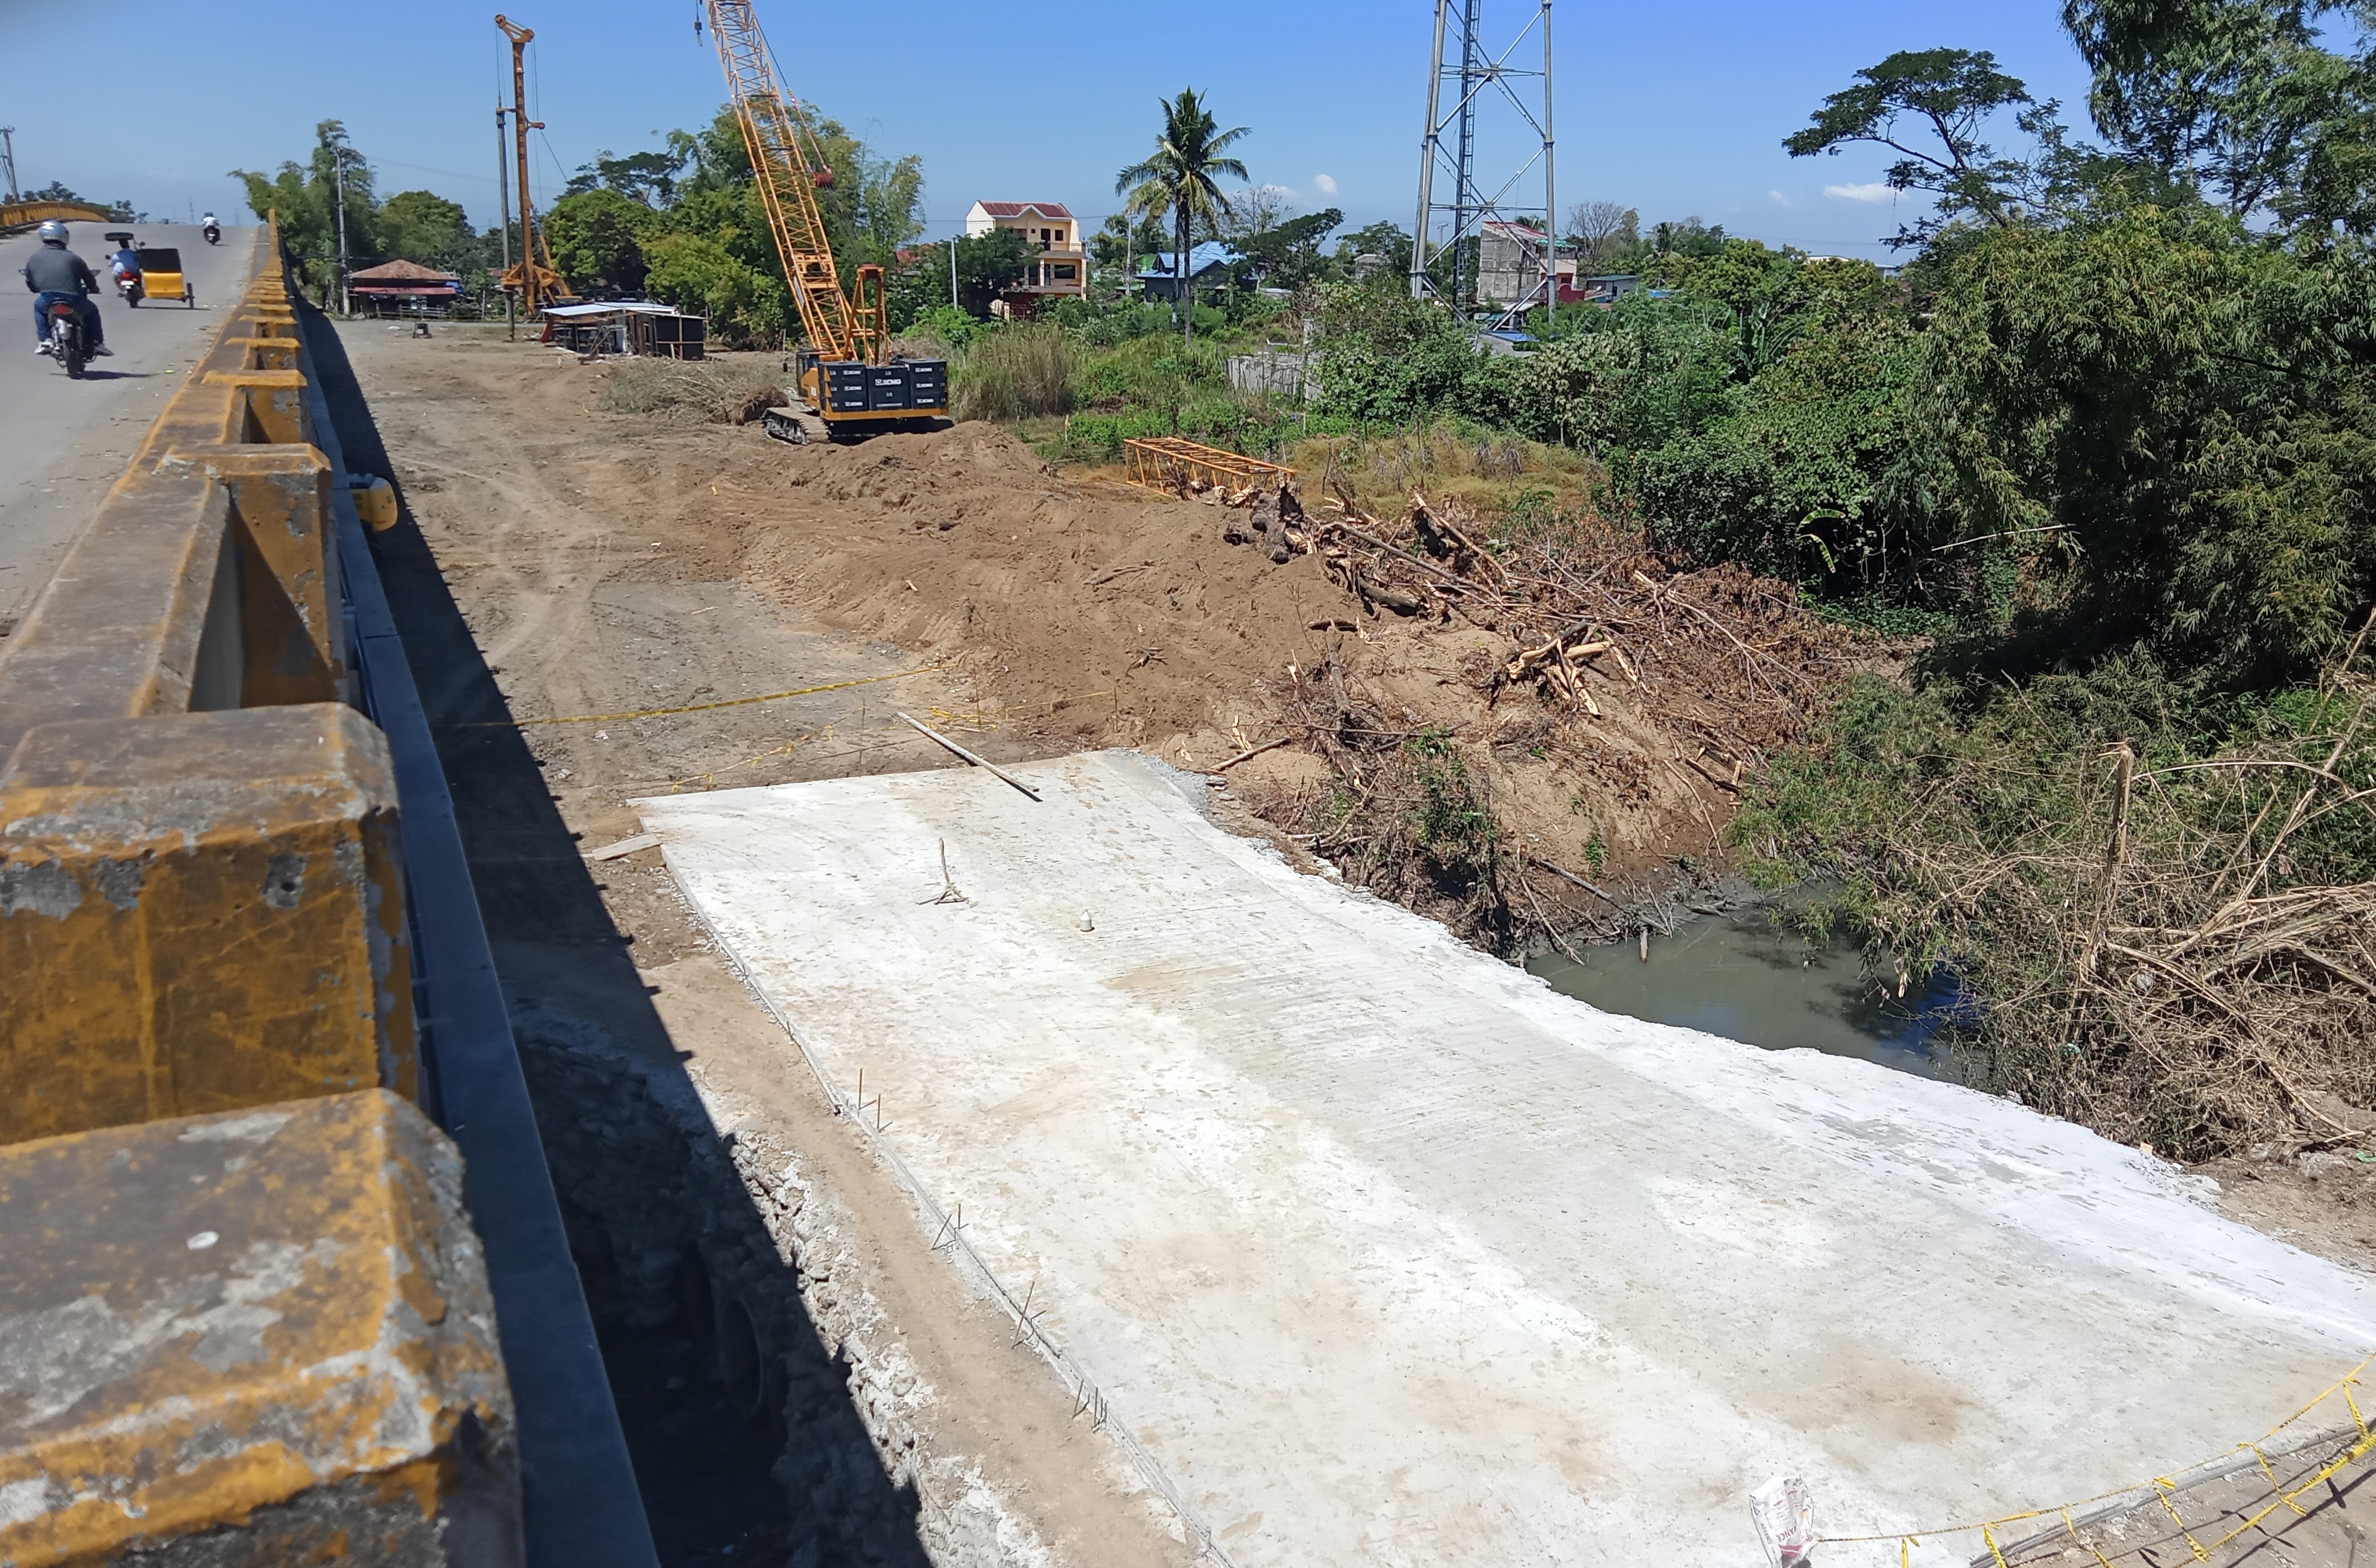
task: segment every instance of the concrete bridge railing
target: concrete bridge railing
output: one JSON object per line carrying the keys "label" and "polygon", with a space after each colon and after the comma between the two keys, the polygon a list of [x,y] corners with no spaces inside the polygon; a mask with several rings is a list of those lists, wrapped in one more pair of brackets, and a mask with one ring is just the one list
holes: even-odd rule
{"label": "concrete bridge railing", "polygon": [[[460,865],[442,780],[352,506],[275,230],[267,227],[253,279],[0,655],[0,1562],[158,1562],[649,1563],[650,1549],[498,1002],[477,1004],[469,1172],[441,1121],[437,1074],[415,1005],[417,920],[407,909],[422,856],[406,853],[407,799],[425,799],[432,861]],[[428,947],[451,954],[465,926],[480,945],[446,987],[456,998],[493,980],[467,879],[445,872]],[[543,1412],[524,1443],[507,1359],[532,1364],[523,1400]],[[386,717],[404,714],[400,753],[364,709]],[[552,1528],[522,1497],[525,1462]]]}

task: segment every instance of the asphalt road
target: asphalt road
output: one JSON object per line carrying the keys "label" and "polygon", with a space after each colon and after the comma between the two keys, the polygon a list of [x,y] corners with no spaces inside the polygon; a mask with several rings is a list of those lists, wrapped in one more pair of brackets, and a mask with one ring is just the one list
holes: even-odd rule
{"label": "asphalt road", "polygon": [[[255,269],[261,231],[253,226],[228,227],[213,248],[192,225],[128,224],[143,246],[177,247],[196,296],[195,308],[158,301],[129,307],[109,287],[99,302],[112,358],[94,361],[84,382],[72,382],[50,358],[36,355],[30,293],[23,292],[18,269],[40,242],[30,232],[0,239],[0,300],[12,300],[13,329],[0,316],[0,636],[12,629],[46,584],[65,549],[123,469],[156,414],[196,361],[224,304],[235,300]],[[104,231],[119,225],[72,224],[70,245],[106,283]]]}

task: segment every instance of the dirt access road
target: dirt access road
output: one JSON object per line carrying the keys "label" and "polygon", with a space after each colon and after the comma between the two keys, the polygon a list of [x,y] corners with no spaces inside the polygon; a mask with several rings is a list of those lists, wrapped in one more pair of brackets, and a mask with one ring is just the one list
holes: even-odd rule
{"label": "dirt access road", "polygon": [[[638,832],[629,800],[652,793],[959,765],[890,716],[902,707],[1002,762],[1122,743],[1203,767],[1271,737],[1285,671],[1343,670],[1376,700],[1473,736],[1538,854],[1582,864],[1587,837],[1605,834],[1618,871],[1707,838],[1723,795],[1669,790],[1619,687],[1598,687],[1607,721],[1562,732],[1535,703],[1482,708],[1477,661],[1507,652],[1470,626],[1366,617],[1310,555],[1276,567],[1258,549],[1223,545],[1216,509],[1050,471],[1008,435],[981,427],[838,449],[788,449],[748,429],[597,408],[608,370],[470,327],[422,341],[356,323],[340,332],[368,411],[329,365],[353,464],[398,481],[406,517],[374,544],[439,742],[665,1562],[725,1563],[819,1541],[819,1562],[1185,1563],[1176,1532],[997,1315],[966,1293],[894,1185],[834,1119],[781,1034],[712,954],[653,849],[589,863],[584,853]],[[776,1372],[752,1376],[687,1261],[740,1226],[784,1311],[758,1335]],[[2351,1188],[2327,1236],[2279,1184],[2221,1172],[2269,1211],[2230,1213],[2363,1266],[2359,1216],[2376,1210],[2376,1181],[2340,1168],[2323,1181]],[[1261,826],[1230,800],[1318,788],[1325,770],[1291,746],[1235,769],[1224,820]],[[678,1170],[691,1146],[697,1165],[742,1172],[722,1188]],[[828,1525],[786,1503],[813,1493]]]}

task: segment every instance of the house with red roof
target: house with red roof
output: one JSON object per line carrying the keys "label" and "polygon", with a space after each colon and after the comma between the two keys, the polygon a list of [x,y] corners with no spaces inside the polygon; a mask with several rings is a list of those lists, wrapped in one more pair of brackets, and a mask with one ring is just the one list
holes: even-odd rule
{"label": "house with red roof", "polygon": [[965,226],[968,237],[980,237],[1001,228],[1018,232],[1038,255],[1022,281],[1008,291],[1004,298],[1011,307],[1043,298],[1086,297],[1088,291],[1088,261],[1079,223],[1063,204],[1051,202],[976,201],[968,212]]}

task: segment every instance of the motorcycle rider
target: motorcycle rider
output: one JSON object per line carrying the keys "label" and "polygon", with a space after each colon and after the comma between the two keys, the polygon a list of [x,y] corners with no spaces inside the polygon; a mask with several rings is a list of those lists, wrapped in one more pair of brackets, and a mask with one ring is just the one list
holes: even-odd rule
{"label": "motorcycle rider", "polygon": [[111,255],[108,263],[114,279],[121,288],[126,279],[137,279],[140,272],[137,252],[128,242]]}
{"label": "motorcycle rider", "polygon": [[210,244],[219,238],[220,227],[215,215],[209,210],[203,215],[200,225],[205,237]]}
{"label": "motorcycle rider", "polygon": [[99,292],[96,279],[83,260],[67,247],[68,232],[65,224],[53,220],[42,222],[38,230],[41,246],[19,270],[29,290],[34,292],[38,339],[36,353],[50,352],[50,305],[61,300],[72,302],[80,317],[92,356],[113,356],[103,341],[103,327],[99,308],[88,296]]}

